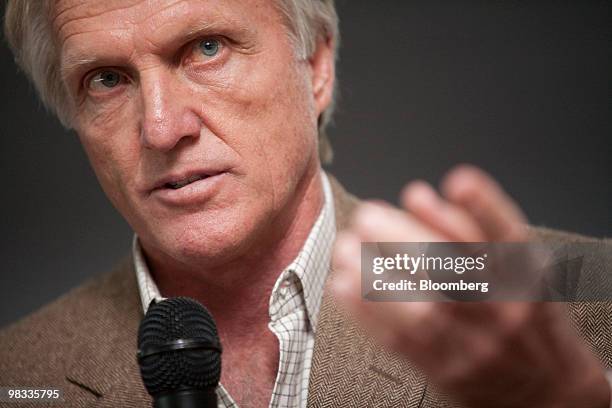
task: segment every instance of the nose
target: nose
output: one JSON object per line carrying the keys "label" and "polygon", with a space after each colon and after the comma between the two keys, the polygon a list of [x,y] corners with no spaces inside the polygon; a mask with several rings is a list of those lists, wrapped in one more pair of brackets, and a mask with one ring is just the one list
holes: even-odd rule
{"label": "nose", "polygon": [[174,78],[172,72],[166,72],[161,68],[157,70],[151,70],[141,76],[141,94],[143,111],[141,125],[141,142],[145,148],[165,152],[172,150],[180,142],[185,139],[195,139],[199,136],[202,123],[195,110],[191,109],[193,96]]}

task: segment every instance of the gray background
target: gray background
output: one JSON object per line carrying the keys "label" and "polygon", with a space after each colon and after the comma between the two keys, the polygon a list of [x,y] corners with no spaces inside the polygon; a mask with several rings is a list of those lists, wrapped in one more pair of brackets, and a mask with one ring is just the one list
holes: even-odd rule
{"label": "gray background", "polygon": [[[437,183],[447,169],[458,162],[472,162],[490,171],[521,204],[533,223],[598,236],[612,236],[611,82],[612,76],[612,31],[611,6],[609,1],[454,1],[371,1],[341,0],[338,5],[343,39],[339,70],[341,97],[335,126],[331,132],[336,154],[331,170],[352,191],[362,197],[381,197],[394,202],[404,181],[419,177]],[[12,58],[4,45],[0,50],[0,113],[2,194],[1,219],[0,326],[23,316],[91,276],[110,268],[129,248],[131,232],[104,197],[74,135],[66,131],[40,107],[30,86],[12,64]]]}

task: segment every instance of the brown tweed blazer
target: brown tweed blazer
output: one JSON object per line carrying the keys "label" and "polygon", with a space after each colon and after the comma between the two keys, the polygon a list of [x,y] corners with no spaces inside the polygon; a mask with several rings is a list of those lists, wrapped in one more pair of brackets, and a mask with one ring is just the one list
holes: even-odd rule
{"label": "brown tweed blazer", "polygon": [[[0,386],[15,386],[60,387],[64,393],[64,402],[52,406],[81,407],[151,407],[151,400],[141,382],[135,355],[138,324],[143,316],[132,261],[129,256],[114,271],[94,279],[71,291],[54,302],[0,332]],[[325,290],[316,336],[309,390],[308,407],[459,407],[456,403],[439,393],[411,363],[378,347],[336,303],[330,292]],[[569,315],[574,325],[607,367],[612,366],[612,306],[608,303],[583,303],[569,305]],[[585,257],[583,272],[592,268],[612,272],[610,242],[534,228],[534,237],[551,242],[591,241],[598,247]],[[330,176],[334,197],[338,230],[345,227],[357,199],[344,191],[338,182]],[[31,407],[41,407],[42,403],[31,403]]]}

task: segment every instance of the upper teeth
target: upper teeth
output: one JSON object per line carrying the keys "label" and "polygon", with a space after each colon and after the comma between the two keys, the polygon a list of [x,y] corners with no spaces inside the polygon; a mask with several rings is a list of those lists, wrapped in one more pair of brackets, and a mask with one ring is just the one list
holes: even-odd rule
{"label": "upper teeth", "polygon": [[168,185],[171,188],[176,189],[184,187],[186,185],[198,180],[201,180],[203,177],[199,175],[195,175],[186,179],[175,182],[169,182]]}

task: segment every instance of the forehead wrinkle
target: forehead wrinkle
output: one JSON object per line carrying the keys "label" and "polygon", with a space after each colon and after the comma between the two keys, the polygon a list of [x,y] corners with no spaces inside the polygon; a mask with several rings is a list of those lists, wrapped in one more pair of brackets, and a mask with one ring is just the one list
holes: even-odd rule
{"label": "forehead wrinkle", "polygon": [[[55,28],[56,22],[60,20],[63,16],[65,14],[78,7],[82,5],[83,4],[77,3],[60,10],[53,18],[52,20],[52,24]],[[53,9],[52,13],[55,14],[55,13],[59,7],[60,1],[57,2],[52,5]]]}
{"label": "forehead wrinkle", "polygon": [[170,3],[166,3],[165,6],[159,9],[155,9],[149,14],[145,16],[137,22],[139,24],[144,22],[150,19],[157,14],[163,13],[164,12],[168,9],[172,7],[176,7],[178,4],[187,2],[185,1],[187,0],[177,0],[175,1]]}
{"label": "forehead wrinkle", "polygon": [[[128,31],[132,37],[133,45],[137,44],[144,45],[149,44],[155,48],[154,52],[169,46],[173,41],[180,40],[186,41],[194,39],[198,34],[224,34],[214,30],[229,32],[245,37],[254,31],[247,28],[240,18],[233,17],[229,18],[226,13],[219,12],[215,0],[207,3],[211,6],[205,9],[197,3],[188,4],[187,0],[176,0],[170,4],[166,4],[160,9],[151,10],[155,5],[155,1],[149,1],[145,4],[127,6],[115,9],[107,9],[100,11],[87,13],[81,12],[82,16],[72,18],[68,16],[62,21],[60,37],[62,45],[67,44],[70,39],[76,35],[100,32],[102,39],[109,31],[108,23],[98,28],[91,28],[95,24],[100,25],[95,18],[105,13],[112,13],[133,7],[130,13],[119,18],[112,15],[100,21],[110,23],[117,26],[115,31],[119,30]],[[71,58],[68,65],[73,66],[84,58]],[[113,40],[114,45],[125,39],[125,36],[116,36]],[[145,6],[149,12],[145,14],[137,12]],[[66,28],[71,22],[75,24],[70,30]],[[141,52],[146,50],[138,46]]]}
{"label": "forehead wrinkle", "polygon": [[89,34],[102,32],[110,34],[110,37],[117,42],[121,40],[121,38],[126,36],[120,36],[112,33],[119,31],[129,32],[133,31],[127,28],[116,28],[112,29],[104,28],[99,28],[95,29],[88,30],[75,32],[68,35],[63,39],[63,43],[65,44],[72,38],[78,35],[85,35]]}
{"label": "forehead wrinkle", "polygon": [[[176,27],[177,25],[181,28],[188,24],[189,19],[192,14],[190,8],[186,5],[184,0],[178,0],[158,10],[157,9],[135,22],[135,26],[139,27],[135,31],[140,40],[151,45],[155,51],[159,52],[165,48],[164,42],[172,42],[176,34],[170,35],[166,32],[172,30],[164,30],[166,26]],[[159,37],[159,41],[155,39]],[[177,24],[180,20],[180,24]]]}
{"label": "forehead wrinkle", "polygon": [[[71,23],[75,23],[97,17],[102,15],[132,8],[137,5],[137,3],[142,3],[149,0],[141,0],[136,3],[113,8],[105,7],[100,7],[100,2],[86,3],[81,2],[60,11],[53,19],[53,26],[60,37],[66,26]],[[82,9],[84,12],[78,13],[77,11]],[[102,4],[108,4],[108,2],[102,2]],[[59,7],[56,5],[55,10]],[[66,16],[63,14],[69,14]]]}

